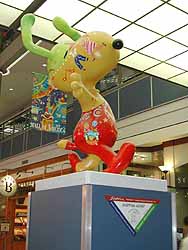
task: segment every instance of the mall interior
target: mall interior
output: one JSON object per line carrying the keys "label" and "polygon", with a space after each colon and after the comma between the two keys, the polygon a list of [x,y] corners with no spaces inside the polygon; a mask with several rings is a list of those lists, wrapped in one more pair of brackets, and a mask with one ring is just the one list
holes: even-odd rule
{"label": "mall interior", "polygon": [[[8,224],[8,229],[0,227],[0,250],[16,250],[33,249],[27,247],[29,193],[35,191],[37,181],[50,179],[73,173],[68,157],[68,151],[57,147],[57,142],[62,138],[72,140],[72,134],[82,112],[78,100],[70,94],[67,95],[67,107],[65,133],[51,132],[31,127],[32,112],[33,71],[47,76],[47,59],[29,52],[24,46],[22,40],[20,23],[23,16],[28,13],[34,13],[36,22],[32,28],[33,41],[40,46],[49,50],[56,44],[65,43],[71,43],[71,38],[53,27],[52,21],[55,16],[59,16],[65,19],[69,25],[79,32],[81,36],[90,31],[105,31],[116,39],[122,39],[124,46],[120,51],[120,57],[117,67],[97,82],[97,87],[102,95],[110,105],[115,117],[118,131],[118,138],[113,148],[117,153],[124,142],[131,142],[135,144],[136,151],[130,164],[120,175],[167,181],[168,191],[175,196],[177,235],[183,236],[183,220],[188,214],[188,0],[41,0],[0,0],[0,179],[9,174],[17,181],[17,191],[10,198],[0,193],[0,224]],[[101,172],[107,167],[102,161],[94,171]],[[82,152],[77,153],[83,158]],[[83,250],[92,248],[80,248]]]}

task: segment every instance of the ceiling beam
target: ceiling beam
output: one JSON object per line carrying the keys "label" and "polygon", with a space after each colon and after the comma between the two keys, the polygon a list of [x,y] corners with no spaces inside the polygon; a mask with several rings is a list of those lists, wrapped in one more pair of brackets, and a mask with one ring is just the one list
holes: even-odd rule
{"label": "ceiling beam", "polygon": [[[4,49],[0,55],[0,71],[4,73],[6,73],[7,69],[8,66],[10,65],[25,52],[26,52],[26,50],[23,45],[22,40],[22,38],[20,34],[5,50]],[[40,39],[37,38],[33,38],[34,42],[36,42]]]}
{"label": "ceiling beam", "polygon": [[34,0],[23,12],[11,25],[9,28],[10,29],[18,29],[20,25],[21,18],[27,13],[34,13],[40,6],[46,2],[46,0]]}
{"label": "ceiling beam", "polygon": [[[21,35],[19,31],[15,36],[15,34],[17,30],[20,26],[20,22],[22,17],[27,13],[33,13],[47,0],[36,0],[32,2],[23,12],[11,25],[8,30],[8,32],[12,32],[12,36],[14,36],[16,37],[12,39],[14,40],[4,49],[0,55],[0,70],[2,73],[6,73],[7,70],[6,70],[8,66],[12,64],[15,60],[23,54],[26,50],[23,45]],[[34,42],[36,42],[40,39],[35,37],[33,38]]]}

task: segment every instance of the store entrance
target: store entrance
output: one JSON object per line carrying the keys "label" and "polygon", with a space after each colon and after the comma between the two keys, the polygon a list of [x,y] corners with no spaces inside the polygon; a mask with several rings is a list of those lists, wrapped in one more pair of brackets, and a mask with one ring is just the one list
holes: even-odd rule
{"label": "store entrance", "polygon": [[6,232],[4,232],[4,236],[2,248],[0,248],[0,249],[5,250],[25,250],[26,246],[26,237],[27,221],[28,201],[28,195],[12,198],[7,199],[6,218],[6,220],[9,224],[9,230]]}
{"label": "store entrance", "polygon": [[21,197],[17,199],[16,200],[16,204],[15,208],[14,219],[13,240],[13,250],[25,250],[26,241],[26,237],[27,219],[27,215],[28,201],[28,197]]}

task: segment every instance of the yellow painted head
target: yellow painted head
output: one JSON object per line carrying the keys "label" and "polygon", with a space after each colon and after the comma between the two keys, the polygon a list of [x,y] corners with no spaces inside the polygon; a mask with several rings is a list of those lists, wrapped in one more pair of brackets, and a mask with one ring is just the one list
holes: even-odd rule
{"label": "yellow painted head", "polygon": [[123,43],[120,39],[115,39],[110,35],[104,32],[90,32],[82,36],[74,29],[70,27],[62,18],[58,17],[54,18],[53,23],[56,28],[57,29],[70,37],[75,42],[71,44],[58,44],[53,47],[51,51],[45,49],[35,45],[32,41],[31,29],[35,21],[34,15],[30,14],[25,14],[21,21],[22,35],[23,43],[27,49],[36,54],[44,56],[48,58],[48,65],[49,81],[57,88],[66,92],[72,92],[70,77],[72,73],[78,73],[80,76],[83,84],[88,88],[94,88],[97,82],[112,70],[117,65],[120,55],[119,50],[123,47]]}
{"label": "yellow painted head", "polygon": [[75,72],[80,74],[83,84],[89,88],[91,88],[95,86],[97,82],[101,79],[114,68],[115,68],[118,62],[120,54],[118,50],[124,46],[121,40],[114,40],[113,37],[103,32],[90,32],[81,37],[71,46],[67,49],[64,60],[60,66],[55,70],[49,68],[50,76],[50,80],[54,86],[55,86],[59,89],[66,91],[71,91],[70,81],[70,77],[71,73]]}

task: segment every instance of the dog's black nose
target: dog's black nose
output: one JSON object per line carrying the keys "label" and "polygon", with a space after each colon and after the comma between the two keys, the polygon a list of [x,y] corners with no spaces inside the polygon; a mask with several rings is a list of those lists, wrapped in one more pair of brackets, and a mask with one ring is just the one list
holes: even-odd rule
{"label": "dog's black nose", "polygon": [[116,49],[120,50],[123,46],[123,41],[119,39],[115,39],[112,44],[112,46],[115,50]]}

